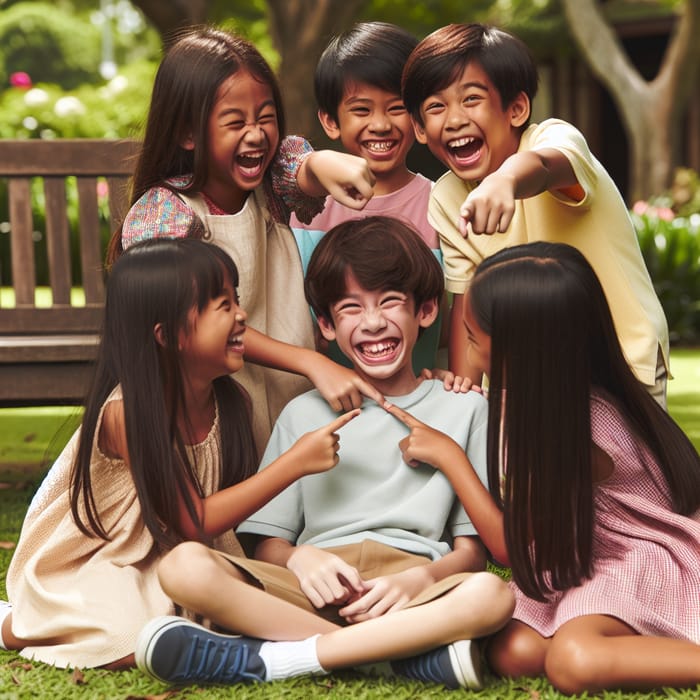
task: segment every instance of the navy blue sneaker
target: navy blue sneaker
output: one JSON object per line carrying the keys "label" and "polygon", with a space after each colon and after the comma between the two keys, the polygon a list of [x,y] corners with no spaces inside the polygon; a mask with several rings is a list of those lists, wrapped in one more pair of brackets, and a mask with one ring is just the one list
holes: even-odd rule
{"label": "navy blue sneaker", "polygon": [[138,669],[161,681],[174,684],[229,684],[265,681],[266,668],[258,653],[263,641],[250,638],[218,634],[184,618],[169,616],[154,618],[144,627],[137,641],[135,656]]}
{"label": "navy blue sneaker", "polygon": [[479,649],[477,644],[470,640],[462,640],[410,658],[392,661],[391,666],[396,674],[410,679],[432,683],[440,683],[450,689],[465,688],[476,690],[481,688],[483,684],[481,658]]}

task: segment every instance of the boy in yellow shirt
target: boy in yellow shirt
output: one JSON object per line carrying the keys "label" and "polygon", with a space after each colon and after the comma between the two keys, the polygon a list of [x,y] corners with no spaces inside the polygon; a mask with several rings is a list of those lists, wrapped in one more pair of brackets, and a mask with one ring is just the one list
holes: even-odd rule
{"label": "boy in yellow shirt", "polygon": [[644,262],[628,210],[613,180],[591,153],[584,137],[574,126],[554,118],[530,125],[531,104],[537,89],[537,69],[527,47],[516,37],[496,28],[475,24],[453,24],[437,30],[421,41],[409,57],[402,76],[402,98],[413,119],[416,136],[450,170],[434,185],[429,206],[429,221],[438,230],[444,261],[447,290],[454,294],[450,324],[449,369],[478,383],[482,375],[467,363],[467,334],[462,321],[463,297],[479,261],[505,247],[537,240],[565,242],[578,248],[588,259],[603,285],[626,358],[639,379],[663,406],[665,401],[669,346],[666,320]]}

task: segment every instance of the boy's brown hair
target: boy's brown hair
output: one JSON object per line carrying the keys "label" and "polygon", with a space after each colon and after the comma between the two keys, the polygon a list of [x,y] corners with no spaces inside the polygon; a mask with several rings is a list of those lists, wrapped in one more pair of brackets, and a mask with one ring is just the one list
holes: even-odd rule
{"label": "boy's brown hair", "polygon": [[385,216],[373,216],[344,222],[334,227],[321,239],[310,259],[305,281],[305,295],[316,316],[331,321],[330,307],[346,294],[346,276],[351,272],[362,287],[368,290],[394,290],[413,296],[416,312],[426,300],[440,300],[444,290],[444,275],[437,258],[415,230],[397,219]]}

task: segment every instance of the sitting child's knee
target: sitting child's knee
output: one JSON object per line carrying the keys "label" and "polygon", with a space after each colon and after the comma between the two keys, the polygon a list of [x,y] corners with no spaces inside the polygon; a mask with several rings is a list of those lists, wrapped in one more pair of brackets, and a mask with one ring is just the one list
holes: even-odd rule
{"label": "sitting child's knee", "polygon": [[545,672],[551,684],[561,692],[568,694],[580,694],[588,690],[595,691],[595,679],[599,674],[598,666],[600,661],[595,651],[572,636],[558,638],[555,634],[545,659]]}
{"label": "sitting child's knee", "polygon": [[484,634],[490,634],[495,632],[506,624],[511,617],[514,609],[514,596],[507,584],[498,576],[489,572],[484,571],[475,573],[463,582],[456,590],[457,595],[462,596],[464,609],[473,609],[476,604],[490,620],[489,628]]}
{"label": "sitting child's knee", "polygon": [[518,622],[517,624],[510,624],[491,639],[488,645],[488,655],[489,663],[495,673],[503,677],[511,678],[540,676],[544,671],[544,653],[542,645],[531,633],[523,631]]}
{"label": "sitting child's knee", "polygon": [[165,593],[172,597],[173,590],[180,582],[190,577],[183,577],[183,572],[195,570],[201,572],[202,567],[206,565],[207,555],[207,547],[199,542],[187,541],[176,545],[172,550],[165,554],[159,563],[157,569],[159,581]]}

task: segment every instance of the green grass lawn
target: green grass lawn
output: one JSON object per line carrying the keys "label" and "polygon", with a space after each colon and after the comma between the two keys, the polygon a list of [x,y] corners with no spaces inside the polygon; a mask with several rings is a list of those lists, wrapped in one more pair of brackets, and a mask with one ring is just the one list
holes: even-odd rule
{"label": "green grass lawn", "polygon": [[[28,503],[45,470],[70,436],[80,420],[80,408],[40,408],[0,409],[0,598],[6,599],[5,576]],[[0,700],[27,698],[49,698],[56,700],[83,698],[110,700],[184,698],[210,699],[232,697],[231,688],[194,688],[175,692],[135,671],[111,672],[101,670],[71,671],[28,662],[14,653],[0,651]],[[558,693],[543,679],[524,679],[508,682],[492,678],[483,691],[448,691],[441,687],[384,678],[370,678],[352,673],[339,673],[331,676],[313,679],[299,679],[252,686],[236,686],[235,697],[241,700],[286,698],[290,700],[313,698],[380,700],[438,698],[486,698],[490,700],[556,700],[566,697]],[[700,349],[673,349],[672,368],[675,379],[669,383],[669,410],[700,451]],[[663,697],[687,700],[700,697],[699,685],[695,690],[683,691],[671,690],[654,693],[606,693],[599,696],[605,700],[638,700]]]}

